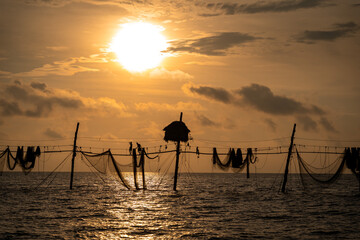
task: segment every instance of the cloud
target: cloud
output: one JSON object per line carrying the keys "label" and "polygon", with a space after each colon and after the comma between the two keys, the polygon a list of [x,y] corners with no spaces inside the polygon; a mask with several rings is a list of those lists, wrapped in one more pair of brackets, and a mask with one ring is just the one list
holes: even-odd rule
{"label": "cloud", "polygon": [[218,12],[215,14],[201,14],[201,16],[209,16],[224,15],[247,14],[263,13],[272,12],[284,12],[295,11],[301,9],[305,9],[317,7],[324,5],[322,0],[285,0],[281,1],[260,1],[253,3],[246,4],[230,3],[208,3],[205,8]]}
{"label": "cloud", "polygon": [[185,93],[191,96],[199,96],[224,103],[231,103],[233,97],[231,93],[225,89],[224,88],[208,86],[198,86],[191,83],[186,83],[182,88]]}
{"label": "cloud", "polygon": [[196,114],[196,118],[198,119],[202,126],[219,126],[219,124],[209,119],[209,118],[202,114]]}
{"label": "cloud", "polygon": [[[81,57],[82,58],[72,58],[62,61],[57,61],[51,64],[46,64],[38,68],[36,68],[28,72],[24,72],[13,74],[11,75],[14,77],[42,77],[50,75],[71,76],[81,72],[95,72],[99,71],[98,69],[90,68],[84,66],[78,65],[80,64],[78,63],[89,62],[89,58],[85,58]],[[86,59],[87,61],[84,60]]]}
{"label": "cloud", "polygon": [[64,51],[69,49],[68,47],[64,46],[47,46],[46,49],[47,49],[58,52],[59,51]]}
{"label": "cloud", "polygon": [[212,56],[223,56],[227,54],[227,50],[233,47],[239,46],[245,43],[252,42],[260,38],[249,35],[245,33],[235,32],[221,32],[223,33],[218,33],[211,36],[196,39],[184,40],[175,41],[170,44],[173,45],[166,50],[169,52],[182,52],[195,53]]}
{"label": "cloud", "polygon": [[317,124],[313,119],[306,115],[298,115],[296,118],[297,120],[305,131],[316,131],[317,129]]}
{"label": "cloud", "polygon": [[[252,84],[249,86],[245,86],[239,89],[229,91],[229,90],[219,87],[195,85],[196,84],[188,83],[183,86],[183,91],[188,95],[195,97],[200,97],[208,100],[243,108],[251,109],[268,114],[272,116],[291,116],[298,120],[305,130],[309,131],[317,129],[317,122],[312,118],[316,117],[320,118],[320,124],[328,131],[334,131],[334,127],[329,122],[326,117],[326,112],[318,106],[309,104],[305,104],[299,101],[289,97],[274,94],[269,87],[257,84]],[[272,129],[276,128],[276,124],[270,119],[266,119],[265,121]]]}
{"label": "cloud", "polygon": [[3,85],[0,91],[0,112],[2,117],[22,116],[36,118],[49,117],[56,113],[56,112],[60,114],[70,111],[73,113],[78,112],[79,114],[94,115],[104,115],[109,114],[117,116],[127,116],[126,107],[123,103],[116,102],[114,99],[108,98],[94,98],[82,97],[78,92],[56,88],[49,88],[46,84],[37,82],[36,83],[26,84],[16,81],[16,82]]}
{"label": "cloud", "polygon": [[29,85],[33,88],[38,89],[42,91],[45,91],[47,87],[47,85],[45,83],[33,82]]}
{"label": "cloud", "polygon": [[349,36],[359,30],[359,26],[356,23],[352,22],[345,22],[347,23],[342,23],[334,24],[331,30],[307,30],[295,37],[296,41],[303,43],[307,43],[309,44],[313,43],[317,41],[334,41],[340,38],[348,37]]}
{"label": "cloud", "polygon": [[32,5],[40,6],[53,7],[62,7],[69,4],[73,3],[80,2],[97,5],[108,5],[115,6],[130,5],[135,3],[139,3],[143,4],[147,2],[146,0],[26,0],[26,3]]}
{"label": "cloud", "polygon": [[272,119],[268,118],[267,119],[266,117],[265,122],[274,132],[276,130],[277,126],[277,125]]}
{"label": "cloud", "polygon": [[141,111],[183,111],[200,110],[204,110],[204,106],[203,108],[199,103],[187,102],[179,102],[174,105],[169,104],[165,103],[159,103],[149,102],[147,103],[136,103],[135,106],[136,110]]}
{"label": "cloud", "polygon": [[225,66],[226,64],[222,62],[214,61],[193,61],[189,62],[184,63],[188,65],[193,65],[208,66]]}
{"label": "cloud", "polygon": [[164,68],[156,68],[149,73],[149,77],[151,78],[162,79],[183,80],[188,80],[193,79],[193,76],[180,70],[178,70],[170,71]]}
{"label": "cloud", "polygon": [[332,132],[337,132],[337,131],[333,125],[331,125],[333,124],[329,122],[329,120],[324,117],[323,116],[320,120],[320,125],[326,129],[327,131]]}
{"label": "cloud", "polygon": [[323,112],[320,108],[316,106],[306,107],[300,102],[290,98],[283,96],[279,96],[275,95],[268,87],[262,85],[256,84],[251,84],[253,85],[242,87],[244,88],[234,91],[243,98],[240,104],[244,103],[255,108],[256,109],[263,112],[275,115],[289,115],[297,113],[311,113],[320,114]]}
{"label": "cloud", "polygon": [[57,139],[65,137],[60,133],[59,132],[49,128],[47,128],[43,133],[44,135],[49,137],[52,138]]}

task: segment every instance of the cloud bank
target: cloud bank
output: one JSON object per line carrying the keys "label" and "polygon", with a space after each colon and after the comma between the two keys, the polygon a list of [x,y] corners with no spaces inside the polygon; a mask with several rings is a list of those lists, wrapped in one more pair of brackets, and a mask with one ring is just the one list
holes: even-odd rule
{"label": "cloud bank", "polygon": [[[183,86],[183,91],[188,95],[195,97],[199,97],[208,100],[238,107],[252,109],[274,116],[293,116],[299,121],[305,130],[316,130],[319,123],[325,130],[332,132],[336,131],[330,122],[326,117],[326,112],[318,106],[305,104],[289,97],[277,95],[273,93],[269,87],[257,84],[253,84],[232,91],[219,87],[206,86],[189,83]],[[275,123],[267,121],[274,129]],[[313,118],[316,117],[321,119],[317,123]]]}
{"label": "cloud bank", "polygon": [[28,84],[23,83],[19,81],[15,81],[14,83],[4,84],[0,91],[0,113],[2,117],[10,117],[19,116],[37,118],[41,118],[53,116],[55,113],[62,114],[70,111],[88,115],[91,114],[101,115],[110,114],[120,116],[126,116],[127,114],[125,105],[110,98],[89,98],[80,96],[80,94],[74,91],[48,87],[45,83],[35,82]]}
{"label": "cloud bank", "polygon": [[329,42],[337,40],[337,39],[346,37],[350,36],[359,30],[359,26],[356,23],[352,22],[345,22],[347,23],[342,23],[334,24],[331,30],[307,30],[301,33],[297,36],[295,37],[296,41],[303,43],[307,43],[309,44],[314,43],[318,41],[329,41]]}
{"label": "cloud bank", "polygon": [[245,43],[252,42],[259,38],[250,35],[246,33],[234,32],[221,32],[223,33],[218,33],[211,36],[195,39],[175,41],[170,44],[173,45],[166,50],[173,53],[178,52],[196,53],[204,55],[213,56],[223,56],[227,54],[227,50],[234,47],[240,46]]}
{"label": "cloud bank", "polygon": [[236,3],[220,3],[222,2],[214,3],[208,3],[205,8],[212,10],[216,12],[215,14],[199,14],[205,16],[232,15],[239,14],[254,14],[258,13],[279,12],[284,12],[295,11],[301,9],[305,9],[317,7],[322,6],[324,1],[322,0],[285,0],[281,1],[260,1],[253,3],[240,4]]}

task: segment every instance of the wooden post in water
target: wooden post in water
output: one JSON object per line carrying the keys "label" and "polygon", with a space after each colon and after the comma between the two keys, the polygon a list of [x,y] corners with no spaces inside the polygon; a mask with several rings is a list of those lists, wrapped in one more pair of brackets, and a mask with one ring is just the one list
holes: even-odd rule
{"label": "wooden post in water", "polygon": [[247,149],[246,162],[247,167],[246,165],[247,169],[247,178],[250,178],[249,166],[250,164],[250,157],[251,157],[249,153],[249,149]]}
{"label": "wooden post in water", "polygon": [[145,153],[145,149],[143,147],[141,155],[141,159],[140,162],[141,160],[142,176],[143,187],[144,191],[146,189],[145,176],[145,155],[144,157]]}
{"label": "wooden post in water", "polygon": [[294,124],[293,130],[291,138],[291,140],[288,153],[286,165],[285,169],[283,182],[282,187],[282,191],[283,193],[285,192],[286,182],[287,184],[287,179],[289,168],[289,164],[292,152],[293,142],[296,129],[296,124]]}
{"label": "wooden post in water", "polygon": [[134,148],[133,151],[133,167],[134,179],[134,183],[136,190],[140,190],[139,189],[137,182],[137,161],[136,148]]}
{"label": "wooden post in water", "polygon": [[[180,140],[177,141],[176,156],[175,172],[174,179],[174,183],[173,190],[176,191],[177,182],[178,172],[179,161],[180,149]],[[183,113],[181,111],[180,118],[180,122],[182,122],[182,117]]]}
{"label": "wooden post in water", "polygon": [[74,163],[76,155],[76,151],[77,145],[76,147],[77,136],[79,127],[79,123],[78,121],[75,133],[73,148],[73,153],[71,165],[71,169],[70,184],[70,190],[72,190],[73,183],[74,169]]}

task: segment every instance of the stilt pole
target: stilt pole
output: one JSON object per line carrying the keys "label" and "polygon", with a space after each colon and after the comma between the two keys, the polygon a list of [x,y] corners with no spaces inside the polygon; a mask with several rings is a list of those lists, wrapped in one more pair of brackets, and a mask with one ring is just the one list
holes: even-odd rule
{"label": "stilt pole", "polygon": [[[178,172],[179,161],[180,149],[180,141],[177,141],[176,156],[175,172],[174,179],[174,183],[173,190],[176,191],[177,182]],[[183,114],[181,111],[180,118],[180,122],[182,122],[182,114]]]}
{"label": "stilt pole", "polygon": [[74,163],[76,155],[76,151],[77,145],[76,147],[77,136],[79,127],[79,123],[78,121],[75,133],[73,148],[73,153],[71,165],[71,169],[70,186],[70,190],[72,190],[73,183],[74,169]]}
{"label": "stilt pole", "polygon": [[250,164],[250,159],[249,148],[247,151],[246,163],[247,167],[246,165],[247,171],[247,178],[250,178],[249,166]]}
{"label": "stilt pole", "polygon": [[291,140],[288,153],[286,165],[285,169],[283,182],[282,187],[282,191],[283,193],[285,192],[286,182],[287,184],[287,179],[289,168],[289,164],[292,152],[293,142],[296,129],[296,124],[294,124],[293,130],[291,138]]}
{"label": "stilt pole", "polygon": [[142,175],[143,188],[144,190],[146,189],[145,176],[145,158],[144,153],[145,155],[145,149],[142,149],[141,157],[141,161]]}
{"label": "stilt pole", "polygon": [[134,179],[134,183],[136,190],[140,190],[139,189],[137,182],[137,160],[136,149],[133,149],[133,167]]}

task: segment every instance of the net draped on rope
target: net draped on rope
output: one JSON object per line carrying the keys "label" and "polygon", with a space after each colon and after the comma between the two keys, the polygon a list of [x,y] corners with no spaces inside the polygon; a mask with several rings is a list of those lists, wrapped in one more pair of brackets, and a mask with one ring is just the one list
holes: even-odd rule
{"label": "net draped on rope", "polygon": [[234,171],[235,170],[241,171],[246,165],[247,164],[256,162],[256,159],[253,153],[251,148],[248,148],[247,151],[246,157],[247,158],[243,159],[242,152],[240,148],[236,149],[236,153],[234,148],[230,148],[228,153],[223,161],[221,161],[218,155],[217,150],[216,148],[213,148],[213,152],[212,161],[213,165],[218,167],[223,170],[227,170],[231,167]]}
{"label": "net draped on rope", "polygon": [[344,153],[340,156],[334,161],[326,166],[320,167],[316,167],[312,166],[304,161],[304,160],[300,155],[297,149],[296,150],[297,158],[300,172],[301,180],[304,187],[306,182],[309,178],[318,183],[323,184],[330,184],[335,182],[340,176],[343,171],[345,166],[353,172],[359,180],[359,169],[360,165],[359,148],[345,148]]}
{"label": "net draped on rope", "polygon": [[35,150],[35,146],[28,146],[26,152],[25,156],[24,153],[24,147],[19,146],[16,153],[15,158],[13,155],[9,147],[4,150],[0,155],[0,174],[1,176],[4,169],[5,161],[7,164],[7,166],[9,170],[14,170],[16,167],[16,165],[20,165],[25,175],[29,174],[31,171],[35,166],[36,158],[40,156],[41,153],[39,145]]}
{"label": "net draped on rope", "polygon": [[125,168],[129,168],[131,164],[126,165],[122,165],[116,162],[110,150],[98,154],[88,153],[81,151],[80,152],[95,170],[97,170],[99,173],[106,174],[114,175],[118,177],[122,183],[127,189],[131,189],[130,185],[123,175]]}
{"label": "net draped on rope", "polygon": [[110,149],[102,153],[97,154],[80,151],[85,158],[95,170],[102,174],[109,174],[118,177],[123,185],[128,189],[132,189],[131,185],[124,175],[124,172],[133,172],[134,176],[134,188],[138,190],[140,189],[139,185],[137,181],[137,173],[141,171],[142,175],[142,189],[146,189],[145,178],[145,155],[150,159],[154,159],[159,156],[149,157],[144,148],[142,148],[139,144],[137,149],[132,147],[130,156],[132,157],[132,162],[128,164],[120,164],[115,160],[113,155]]}

